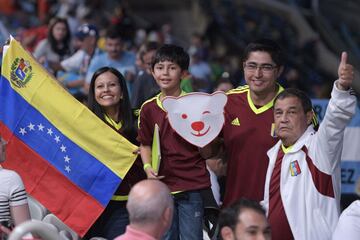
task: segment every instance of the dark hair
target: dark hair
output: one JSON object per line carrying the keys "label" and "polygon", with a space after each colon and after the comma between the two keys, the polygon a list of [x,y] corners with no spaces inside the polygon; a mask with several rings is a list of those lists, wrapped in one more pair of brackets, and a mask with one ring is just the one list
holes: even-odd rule
{"label": "dark hair", "polygon": [[228,207],[223,209],[220,214],[219,217],[219,227],[220,231],[223,227],[227,226],[234,230],[236,225],[238,221],[239,216],[243,210],[248,209],[254,210],[256,212],[264,216],[265,218],[266,214],[265,211],[259,203],[255,201],[244,198],[239,199],[239,200],[232,204]]}
{"label": "dark hair", "polygon": [[[71,35],[69,25],[66,19],[58,17],[55,17],[50,20],[49,24],[48,35],[48,40],[50,44],[52,50],[56,53],[61,56],[63,56],[70,53],[70,45]],[[65,26],[66,30],[66,34],[63,40],[62,41],[62,45],[59,49],[58,41],[54,38],[53,31],[54,28],[57,23],[63,23]]]}
{"label": "dark hair", "polygon": [[106,123],[111,126],[105,119],[104,114],[103,108],[99,105],[95,98],[95,81],[97,77],[106,72],[110,72],[115,75],[118,79],[121,88],[122,94],[122,98],[119,105],[119,119],[122,123],[121,132],[128,136],[133,130],[133,115],[129,99],[128,90],[127,91],[126,81],[123,75],[119,71],[114,68],[110,67],[102,67],[97,70],[93,75],[91,79],[89,90],[88,99],[88,105],[89,109],[93,112],[102,120]]}
{"label": "dark hair", "polygon": [[257,51],[261,51],[269,53],[272,59],[278,67],[283,66],[285,61],[283,52],[281,48],[276,42],[269,39],[260,39],[253,42],[249,43],[246,47],[244,51],[243,58],[243,62],[245,62],[249,57],[250,53]]}
{"label": "dark hair", "polygon": [[306,113],[313,110],[312,109],[312,103],[310,99],[306,94],[306,93],[298,89],[293,88],[289,88],[287,89],[286,89],[277,95],[274,100],[274,106],[277,100],[279,100],[291,97],[295,97],[299,99],[302,105],[305,114]]}
{"label": "dark hair", "polygon": [[106,31],[106,38],[114,39],[118,39],[123,40],[122,35],[118,28],[114,27],[116,26],[113,26],[109,27]]}
{"label": "dark hair", "polygon": [[187,70],[189,66],[189,56],[188,54],[182,47],[171,44],[166,44],[162,46],[156,51],[156,53],[154,59],[152,63],[152,69],[154,69],[155,64],[164,61],[169,61],[178,64],[182,70]]}
{"label": "dark hair", "polygon": [[138,52],[139,52],[140,59],[144,64],[144,60],[143,58],[145,54],[151,51],[156,50],[159,48],[159,43],[154,41],[150,41],[148,42],[147,42],[141,45],[141,47],[140,47]]}

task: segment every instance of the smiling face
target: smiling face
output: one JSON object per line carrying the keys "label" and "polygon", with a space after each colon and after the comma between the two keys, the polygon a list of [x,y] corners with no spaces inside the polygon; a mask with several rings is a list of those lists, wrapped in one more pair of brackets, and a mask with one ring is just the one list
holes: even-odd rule
{"label": "smiling face", "polygon": [[306,131],[307,127],[311,122],[313,116],[312,111],[305,113],[302,105],[300,99],[294,96],[279,99],[275,102],[274,109],[275,130],[277,135],[282,141],[285,146],[288,147],[294,144],[302,135]]}
{"label": "smiling face", "polygon": [[152,72],[153,76],[161,90],[167,96],[172,96],[174,92],[179,92],[180,90],[180,82],[186,71],[182,70],[180,66],[177,64],[173,62],[169,61],[162,61],[155,64],[153,69]]}
{"label": "smiling face", "polygon": [[119,106],[121,98],[122,98],[122,91],[120,85],[119,80],[113,73],[109,72],[104,72],[96,78],[94,85],[94,93],[96,102],[102,107],[105,108],[116,108]]}
{"label": "smiling face", "polygon": [[227,101],[225,93],[221,92],[217,92],[213,94],[195,93],[185,95],[178,98],[170,97],[165,98],[162,103],[164,108],[167,112],[168,119],[172,128],[181,136],[190,143],[199,147],[202,147],[211,142],[220,132],[224,123],[224,107]]}
{"label": "smiling face", "polygon": [[[244,76],[247,84],[249,85],[250,91],[257,95],[261,95],[276,91],[275,90],[275,86],[277,78],[279,77],[282,71],[282,68],[274,68],[270,70],[263,67],[266,66],[272,66],[272,67],[276,66],[275,62],[272,59],[269,53],[264,51],[255,51],[249,53],[248,57],[243,64],[244,70]],[[250,69],[245,66],[257,66],[256,69]]]}

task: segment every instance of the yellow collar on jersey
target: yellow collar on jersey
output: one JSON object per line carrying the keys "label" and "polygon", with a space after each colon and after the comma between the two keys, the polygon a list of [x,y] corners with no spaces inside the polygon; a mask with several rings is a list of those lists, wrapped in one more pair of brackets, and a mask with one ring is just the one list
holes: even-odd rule
{"label": "yellow collar on jersey", "polygon": [[[160,99],[161,93],[159,93],[156,97],[156,102],[157,104],[161,109],[165,111],[165,110],[162,105],[162,103]],[[186,95],[187,94],[186,92],[182,90],[179,96],[179,97],[182,96]]]}
{"label": "yellow collar on jersey", "polygon": [[259,114],[264,112],[272,107],[273,107],[274,99],[278,94],[284,90],[284,89],[281,85],[277,84],[279,88],[278,87],[278,91],[273,99],[266,104],[259,108],[256,108],[256,107],[252,100],[250,96],[250,91],[247,92],[247,99],[250,107],[255,114]]}
{"label": "yellow collar on jersey", "polygon": [[118,131],[119,130],[121,129],[122,125],[121,121],[118,123],[117,123],[111,118],[106,114],[104,114],[105,120]]}

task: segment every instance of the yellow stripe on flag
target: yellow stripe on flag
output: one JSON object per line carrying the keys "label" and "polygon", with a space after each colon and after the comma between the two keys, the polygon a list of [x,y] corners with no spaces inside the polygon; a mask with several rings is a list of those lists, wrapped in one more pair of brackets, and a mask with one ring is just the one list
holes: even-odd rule
{"label": "yellow stripe on flag", "polygon": [[[9,80],[13,89],[18,93],[30,104],[35,108],[66,136],[105,165],[121,178],[123,178],[133,163],[136,157],[133,152],[138,148],[116,132],[96,116],[89,109],[74,98],[38,63],[34,59],[29,53],[25,51],[22,47],[16,40],[12,39],[9,46],[5,49],[2,67],[2,75]],[[22,87],[16,86],[11,80],[11,68],[16,58],[22,58],[30,64],[33,74],[30,80]]]}

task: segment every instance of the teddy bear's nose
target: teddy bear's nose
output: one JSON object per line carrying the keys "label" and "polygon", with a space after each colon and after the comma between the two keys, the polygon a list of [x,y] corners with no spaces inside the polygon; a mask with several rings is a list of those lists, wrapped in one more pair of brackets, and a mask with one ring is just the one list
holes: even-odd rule
{"label": "teddy bear's nose", "polygon": [[204,128],[204,123],[201,121],[195,121],[197,122],[193,122],[191,125],[192,129],[199,132]]}

